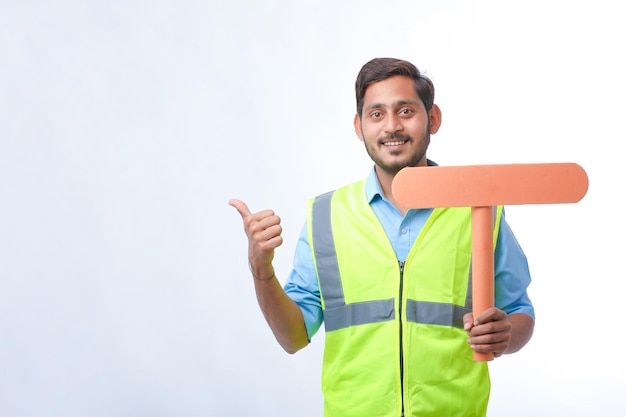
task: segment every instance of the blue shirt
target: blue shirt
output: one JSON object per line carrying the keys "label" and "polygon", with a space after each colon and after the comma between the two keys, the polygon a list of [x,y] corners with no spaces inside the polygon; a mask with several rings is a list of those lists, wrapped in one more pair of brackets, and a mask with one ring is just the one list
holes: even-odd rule
{"label": "blue shirt", "polygon": [[[503,215],[501,221],[494,257],[495,306],[508,314],[525,313],[534,318],[534,309],[527,293],[527,288],[531,281],[527,259]],[[432,209],[410,209],[404,217],[397,208],[385,198],[373,168],[366,181],[365,190],[370,205],[384,229],[399,261],[404,261],[427,219],[431,215]],[[293,268],[284,287],[288,296],[295,301],[302,311],[309,339],[318,331],[323,321],[320,292],[308,237],[306,223],[302,230],[296,246],[293,263]]]}

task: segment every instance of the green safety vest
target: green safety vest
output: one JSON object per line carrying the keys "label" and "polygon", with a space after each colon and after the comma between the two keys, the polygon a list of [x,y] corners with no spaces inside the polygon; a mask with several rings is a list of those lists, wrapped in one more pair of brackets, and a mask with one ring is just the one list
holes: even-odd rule
{"label": "green safety vest", "polygon": [[[489,373],[486,362],[475,362],[463,327],[462,316],[471,311],[471,208],[434,209],[412,247],[405,262],[399,262],[381,224],[367,202],[364,180],[310,200],[307,224],[321,295],[326,335],[322,375],[325,417],[476,416],[485,416],[490,389]],[[494,243],[497,237],[502,208],[498,207],[495,214]]]}

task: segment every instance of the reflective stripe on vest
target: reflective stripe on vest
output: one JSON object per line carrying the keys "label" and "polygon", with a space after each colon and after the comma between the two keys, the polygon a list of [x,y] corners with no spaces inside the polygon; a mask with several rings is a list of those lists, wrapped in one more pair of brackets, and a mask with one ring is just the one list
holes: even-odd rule
{"label": "reflective stripe on vest", "polygon": [[[312,231],[315,244],[314,248],[319,278],[320,289],[326,301],[324,316],[324,325],[327,332],[341,329],[356,325],[382,322],[395,319],[394,299],[369,301],[350,304],[346,304],[341,281],[331,224],[331,201],[334,191],[316,197],[312,209]],[[472,311],[472,279],[470,266],[467,293],[464,307],[455,304],[407,300],[406,320],[413,323],[439,325],[463,328],[462,317]]]}

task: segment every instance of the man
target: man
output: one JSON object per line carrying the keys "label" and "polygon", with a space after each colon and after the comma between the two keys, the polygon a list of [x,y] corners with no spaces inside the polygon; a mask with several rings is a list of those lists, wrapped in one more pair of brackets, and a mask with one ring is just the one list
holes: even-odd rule
{"label": "man", "polygon": [[441,111],[434,101],[434,84],[411,63],[393,58],[376,58],[364,65],[356,80],[357,113],[354,119],[355,131],[375,165],[366,179],[310,200],[306,224],[297,245],[293,269],[283,290],[276,276],[272,263],[275,248],[282,244],[280,219],[271,209],[252,214],[244,202],[235,199],[229,202],[242,216],[249,243],[249,264],[261,310],[278,341],[287,352],[294,353],[308,344],[323,322],[326,332],[322,382],[325,416],[485,416],[490,389],[487,363],[473,361],[472,352],[494,352],[496,357],[518,351],[530,340],[534,325],[534,310],[526,291],[530,281],[526,258],[504,218],[501,206],[494,210],[495,268],[495,306],[474,318],[471,312],[471,217],[469,208],[405,210],[397,204],[391,192],[392,179],[403,167],[436,165],[425,157],[431,136],[437,132],[442,121]]}

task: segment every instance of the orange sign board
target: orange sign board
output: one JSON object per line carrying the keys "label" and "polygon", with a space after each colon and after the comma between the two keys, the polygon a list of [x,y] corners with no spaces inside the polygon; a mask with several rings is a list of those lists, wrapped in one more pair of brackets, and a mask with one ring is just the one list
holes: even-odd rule
{"label": "orange sign board", "polygon": [[[539,164],[514,164],[422,167],[408,167],[401,170],[395,177],[392,184],[392,193],[398,204],[407,209],[412,208],[472,207],[472,299],[474,317],[494,305],[493,206],[501,205],[576,203],[584,197],[588,188],[588,178],[586,172],[576,163],[541,163]],[[474,361],[486,361],[494,359],[493,353],[474,352]]]}

